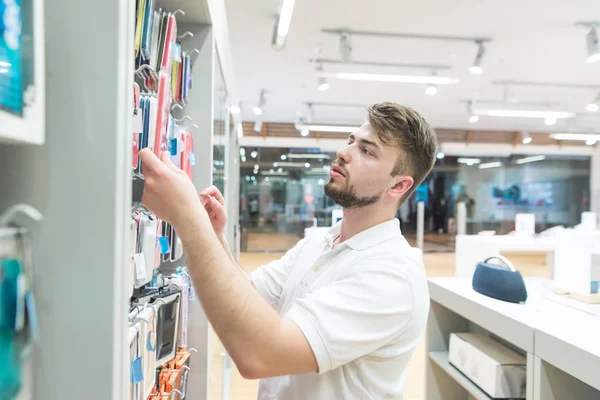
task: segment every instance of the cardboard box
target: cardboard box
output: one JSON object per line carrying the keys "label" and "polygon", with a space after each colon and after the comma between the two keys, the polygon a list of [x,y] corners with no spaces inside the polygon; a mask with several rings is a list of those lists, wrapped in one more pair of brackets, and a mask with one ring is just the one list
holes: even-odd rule
{"label": "cardboard box", "polygon": [[449,362],[490,396],[497,399],[526,399],[526,358],[486,335],[469,333],[452,333],[450,337],[449,352]]}

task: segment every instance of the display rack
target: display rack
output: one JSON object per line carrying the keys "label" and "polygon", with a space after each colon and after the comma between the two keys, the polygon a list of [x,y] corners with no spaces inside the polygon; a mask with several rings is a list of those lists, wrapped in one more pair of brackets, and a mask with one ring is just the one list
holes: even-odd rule
{"label": "display rack", "polygon": [[[33,352],[31,373],[24,377],[26,384],[19,400],[126,400],[131,374],[128,340],[128,273],[130,263],[129,224],[135,185],[143,182],[133,177],[131,145],[132,119],[133,53],[135,6],[133,1],[108,0],[94,3],[65,0],[46,8],[46,95],[45,144],[36,147],[0,144],[0,211],[18,203],[28,203],[44,214],[44,222],[33,228],[35,273],[33,277],[39,313],[40,339]],[[193,92],[185,112],[199,128],[193,132],[197,164],[193,176],[195,187],[201,189],[211,184],[214,68],[219,61],[216,50],[215,29],[222,38],[224,14],[214,14],[208,1],[168,1],[157,2],[161,8],[192,10],[182,19],[181,29],[195,34],[181,40],[194,49]],[[199,351],[190,358],[188,398],[206,400],[208,383],[208,323],[196,299],[190,303],[189,346]]]}

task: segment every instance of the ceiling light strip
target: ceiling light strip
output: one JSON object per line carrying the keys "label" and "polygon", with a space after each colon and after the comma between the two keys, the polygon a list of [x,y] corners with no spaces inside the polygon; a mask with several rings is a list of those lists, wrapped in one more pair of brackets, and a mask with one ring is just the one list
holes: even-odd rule
{"label": "ceiling light strip", "polygon": [[479,165],[479,169],[488,169],[501,167],[504,164],[501,162],[492,162],[488,163],[484,163]]}
{"label": "ceiling light strip", "polygon": [[522,158],[515,161],[516,164],[523,164],[533,162],[542,161],[546,159],[546,156],[542,155],[538,155],[540,156],[534,156]]}
{"label": "ceiling light strip", "polygon": [[550,134],[550,138],[557,140],[572,141],[584,141],[593,140],[600,141],[600,134],[575,133],[554,133]]}
{"label": "ceiling light strip", "polygon": [[566,111],[533,110],[502,109],[474,109],[473,113],[477,115],[482,115],[496,117],[504,117],[527,118],[537,118],[544,119],[549,118],[566,119],[575,117],[575,113]]}
{"label": "ceiling light strip", "polygon": [[339,72],[337,73],[324,72],[318,71],[316,76],[334,78],[340,80],[364,81],[377,82],[409,83],[424,84],[437,84],[441,85],[456,84],[460,82],[459,79],[450,77],[440,76],[429,76],[407,75],[378,74],[364,73]]}

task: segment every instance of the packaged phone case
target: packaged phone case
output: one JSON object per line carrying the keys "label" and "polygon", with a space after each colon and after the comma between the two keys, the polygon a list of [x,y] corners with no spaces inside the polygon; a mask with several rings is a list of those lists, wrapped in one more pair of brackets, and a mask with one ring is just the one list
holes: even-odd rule
{"label": "packaged phone case", "polygon": [[182,149],[180,168],[186,172],[192,180],[192,162],[191,158],[193,157],[193,140],[192,135],[188,132],[183,132],[182,137],[182,141],[183,151]]}
{"label": "packaged phone case", "polygon": [[161,65],[161,71],[165,71],[166,73],[170,75],[172,70],[173,60],[173,47],[175,44],[177,32],[177,28],[176,21],[175,17],[170,13],[167,20],[167,27],[165,37],[164,46]]}
{"label": "packaged phone case", "polygon": [[183,145],[182,138],[183,128],[179,125],[174,125],[174,131],[170,149],[172,157],[171,158],[174,165],[181,169],[181,156],[183,149]]}
{"label": "packaged phone case", "polygon": [[[139,160],[139,141],[141,132],[135,130],[133,131],[132,148],[132,155],[133,153],[132,162],[132,167],[134,170],[137,168]],[[142,113],[142,110],[140,108],[141,95],[140,94],[140,88],[138,84],[134,82],[134,107],[135,113]],[[136,115],[136,118],[142,118],[143,121],[143,115],[139,116]]]}
{"label": "packaged phone case", "polygon": [[[140,136],[138,145],[138,149],[140,150],[148,146],[148,142],[150,115],[150,97],[142,96],[140,104],[142,109],[143,121],[143,130]],[[141,159],[139,159],[138,167],[136,172],[143,173],[143,169],[141,163]]]}
{"label": "packaged phone case", "polygon": [[192,83],[192,79],[191,60],[189,54],[184,53],[183,58],[183,78],[182,89],[182,101],[183,105],[188,104],[188,92],[191,87]]}
{"label": "packaged phone case", "polygon": [[154,153],[158,156],[164,151],[168,150],[167,135],[168,118],[170,114],[171,102],[170,77],[169,75],[162,71],[161,72],[159,78],[159,84],[157,96],[158,97],[156,125],[155,134]]}
{"label": "packaged phone case", "polygon": [[144,21],[142,29],[142,34],[140,50],[142,56],[147,63],[149,61],[151,52],[152,34],[154,19],[154,0],[146,0],[145,8],[144,13]]}
{"label": "packaged phone case", "polygon": [[166,32],[167,28],[168,16],[169,14],[165,11],[163,11],[160,17],[159,31],[158,44],[158,52],[156,61],[156,65],[154,67],[157,72],[160,71],[163,58],[163,54],[165,45]]}
{"label": "packaged phone case", "polygon": [[157,124],[158,114],[158,101],[156,97],[149,97],[149,106],[150,114],[149,119],[148,140],[147,147],[154,151],[158,144],[156,142]]}
{"label": "packaged phone case", "polygon": [[158,57],[158,48],[160,40],[160,27],[162,10],[160,8],[158,11],[154,11],[153,20],[151,42],[151,50],[150,54],[149,65],[157,71],[158,63],[157,61]]}
{"label": "packaged phone case", "polygon": [[137,59],[140,51],[141,40],[143,27],[144,23],[145,7],[146,0],[140,0],[138,4],[137,16],[136,21],[136,26],[134,44],[134,54]]}

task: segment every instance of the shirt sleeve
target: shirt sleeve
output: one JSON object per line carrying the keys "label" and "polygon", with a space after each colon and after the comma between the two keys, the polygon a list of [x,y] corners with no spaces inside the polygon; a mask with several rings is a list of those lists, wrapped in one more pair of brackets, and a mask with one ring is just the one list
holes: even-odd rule
{"label": "shirt sleeve", "polygon": [[306,239],[302,239],[280,259],[260,267],[250,275],[252,283],[255,288],[264,299],[274,308],[277,306],[282,292],[296,255],[301,251]]}
{"label": "shirt sleeve", "polygon": [[398,264],[394,265],[384,264],[363,268],[332,284],[317,290],[296,301],[286,316],[298,325],[312,348],[321,374],[369,354],[388,344],[400,334],[410,321],[413,311],[413,290],[409,281],[401,272]]}

